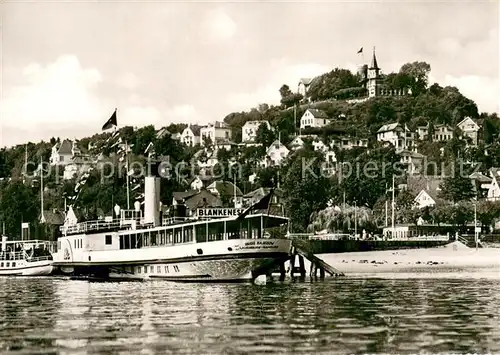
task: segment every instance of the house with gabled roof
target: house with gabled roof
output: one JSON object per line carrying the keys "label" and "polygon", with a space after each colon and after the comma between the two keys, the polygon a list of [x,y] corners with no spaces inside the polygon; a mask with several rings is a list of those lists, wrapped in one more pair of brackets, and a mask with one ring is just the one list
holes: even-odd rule
{"label": "house with gabled roof", "polygon": [[297,90],[299,94],[301,94],[304,98],[308,98],[308,90],[313,80],[312,78],[301,78],[299,81]]}
{"label": "house with gabled roof", "polygon": [[184,192],[174,192],[173,197],[172,206],[184,205],[186,209],[189,216],[196,214],[196,210],[199,208],[207,208],[222,207],[222,202],[220,198],[205,188],[200,190],[192,190]]}
{"label": "house with gabled roof", "polygon": [[397,152],[398,151],[406,149],[412,149],[413,145],[414,138],[414,134],[406,125],[402,126],[401,124],[396,122],[397,123],[386,124],[381,127],[377,132],[377,141],[382,142],[386,142],[394,146]]}
{"label": "house with gabled roof", "polygon": [[474,191],[476,196],[480,198],[486,196],[488,191],[489,191],[491,184],[493,180],[491,177],[485,175],[480,172],[475,172],[471,174],[470,173],[469,177],[471,180]]}
{"label": "house with gabled roof", "polygon": [[207,190],[214,194],[216,196],[220,198],[223,202],[228,200],[230,207],[235,206],[237,208],[241,208],[243,195],[240,189],[230,181],[216,181],[207,186]]}
{"label": "house with gabled roof", "polygon": [[472,146],[477,146],[479,137],[479,133],[481,129],[481,120],[475,120],[470,117],[465,117],[462,121],[457,124],[457,127],[462,131],[462,136],[468,138],[469,144]]}
{"label": "house with gabled roof", "polygon": [[50,210],[45,210],[41,212],[39,222],[40,220],[40,224],[44,225],[44,234],[47,240],[56,240],[59,235],[60,237],[60,232],[59,227],[63,225],[65,218],[64,213],[56,209]]}
{"label": "house with gabled roof", "polygon": [[75,155],[74,142],[67,139],[64,139],[61,143],[57,142],[52,148],[51,155],[49,161],[51,165],[65,165],[70,163],[74,155]]}
{"label": "house with gabled roof", "polygon": [[242,142],[245,143],[251,143],[255,142],[257,132],[261,125],[265,125],[269,131],[270,129],[271,131],[271,126],[267,120],[259,120],[255,121],[246,121],[242,128]]}
{"label": "house with gabled roof", "polygon": [[414,207],[422,209],[422,208],[436,206],[434,205],[445,203],[446,201],[439,197],[441,190],[441,185],[444,180],[442,176],[426,176],[421,175],[417,176],[409,176],[407,182],[408,186],[408,190],[416,196],[414,200]]}
{"label": "house with gabled roof", "polygon": [[327,114],[323,111],[318,109],[307,109],[300,119],[300,128],[303,129],[309,127],[322,127],[327,125],[330,123],[330,119]]}
{"label": "house with gabled roof", "polygon": [[444,142],[453,139],[454,135],[454,131],[452,127],[448,125],[444,124],[435,124],[434,127],[433,133],[433,137],[432,137],[434,142]]}
{"label": "house with gabled roof", "polygon": [[204,188],[206,188],[213,182],[214,178],[210,175],[200,173],[193,178],[189,181],[188,182],[192,190],[200,190]]}
{"label": "house with gabled roof", "polygon": [[423,126],[417,126],[416,133],[416,138],[420,140],[426,140],[429,134],[430,126],[429,122],[427,122],[427,124]]}
{"label": "house with gabled roof", "polygon": [[165,127],[163,127],[156,131],[156,138],[159,139],[160,139],[166,136],[171,136],[171,132]]}
{"label": "house with gabled roof", "polygon": [[305,142],[301,136],[296,136],[289,144],[289,146],[290,150],[295,151],[301,149],[304,145]]}
{"label": "house with gabled roof", "polygon": [[262,163],[264,167],[274,166],[278,166],[285,160],[289,153],[289,149],[278,140],[275,140],[269,147],[266,152],[266,155]]}
{"label": "house with gabled roof", "polygon": [[499,183],[500,173],[500,169],[496,168],[492,168],[491,170],[490,168],[490,174],[492,178],[492,180],[489,187],[486,195],[486,199],[489,201],[496,201],[500,200],[500,187]]}
{"label": "house with gabled roof", "polygon": [[211,144],[215,144],[223,142],[230,142],[232,132],[230,127],[224,122],[216,121],[215,123],[211,123],[206,126],[200,128],[199,132],[200,136],[199,140],[201,145],[206,145],[206,142],[210,142]]}
{"label": "house with gabled roof", "polygon": [[423,167],[425,156],[419,153],[412,151],[404,149],[399,152],[400,157],[400,161],[406,168],[408,174],[418,174],[423,171]]}
{"label": "house with gabled roof", "polygon": [[329,148],[321,139],[317,138],[312,141],[313,150],[321,152],[325,153],[329,150]]}
{"label": "house with gabled roof", "polygon": [[196,125],[189,125],[182,132],[180,137],[180,141],[186,145],[192,147],[200,143],[200,138],[199,136],[201,127],[200,127]]}

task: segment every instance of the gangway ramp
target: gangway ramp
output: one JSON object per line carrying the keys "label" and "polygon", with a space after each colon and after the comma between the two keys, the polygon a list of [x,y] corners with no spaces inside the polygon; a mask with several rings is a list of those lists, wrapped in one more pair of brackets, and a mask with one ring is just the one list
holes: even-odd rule
{"label": "gangway ramp", "polygon": [[320,273],[323,273],[322,270],[326,271],[328,273],[332,276],[345,276],[343,273],[321,259],[314,254],[310,245],[307,241],[301,239],[297,239],[293,238],[292,241],[292,246],[295,251],[292,257],[293,260],[296,254],[303,257],[307,259],[311,262],[311,269],[315,268],[320,270]]}

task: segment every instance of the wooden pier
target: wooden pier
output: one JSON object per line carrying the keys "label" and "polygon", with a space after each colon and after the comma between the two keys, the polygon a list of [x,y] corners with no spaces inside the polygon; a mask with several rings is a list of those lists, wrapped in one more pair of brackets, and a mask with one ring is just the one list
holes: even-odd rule
{"label": "wooden pier", "polygon": [[[306,278],[305,258],[310,262],[310,267],[309,276],[312,278],[317,278],[319,273],[319,278],[321,279],[325,278],[326,273],[333,277],[345,276],[343,273],[316,256],[311,249],[306,241],[295,239],[292,242],[292,252],[289,260],[290,264],[289,272],[291,277],[299,276],[301,278]],[[279,267],[280,280],[284,280],[286,276],[285,260]]]}

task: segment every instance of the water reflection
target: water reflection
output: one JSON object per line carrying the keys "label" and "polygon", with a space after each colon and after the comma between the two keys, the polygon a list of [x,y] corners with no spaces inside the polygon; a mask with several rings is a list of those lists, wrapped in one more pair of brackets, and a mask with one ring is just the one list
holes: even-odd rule
{"label": "water reflection", "polygon": [[50,349],[52,346],[52,339],[43,335],[47,330],[53,328],[55,320],[51,314],[37,312],[42,309],[57,307],[57,302],[51,282],[47,279],[25,278],[0,278],[0,351],[17,351],[26,348],[45,348]]}
{"label": "water reflection", "polygon": [[500,276],[497,280],[467,279],[333,279],[323,282],[256,285],[241,284],[225,285],[195,284],[179,284],[164,282],[93,283],[55,279],[0,279],[0,299],[5,300],[0,307],[0,351],[24,352],[96,354],[109,353],[176,354],[267,352],[271,353],[314,352],[342,353],[461,352],[500,352]]}

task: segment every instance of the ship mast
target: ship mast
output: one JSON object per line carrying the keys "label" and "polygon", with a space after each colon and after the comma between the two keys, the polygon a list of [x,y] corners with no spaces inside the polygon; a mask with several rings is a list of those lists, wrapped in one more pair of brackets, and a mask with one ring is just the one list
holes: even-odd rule
{"label": "ship mast", "polygon": [[394,239],[395,225],[395,183],[394,174],[392,177],[392,239]]}
{"label": "ship mast", "polygon": [[43,222],[45,222],[43,212],[44,214],[44,198],[43,194],[44,190],[43,183],[43,172],[44,174],[43,167],[43,159],[44,158],[40,157],[40,179],[41,177],[40,192],[41,210],[42,218]]}
{"label": "ship mast", "polygon": [[126,168],[126,182],[127,200],[127,210],[130,210],[130,197],[129,178],[129,161],[128,148],[128,144],[129,143],[125,142],[125,150]]}

